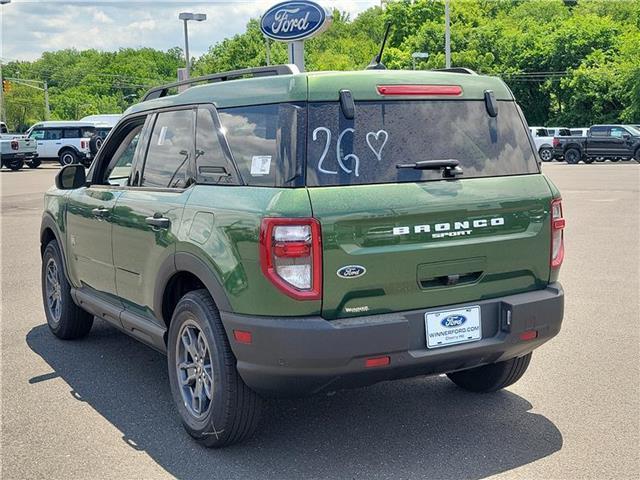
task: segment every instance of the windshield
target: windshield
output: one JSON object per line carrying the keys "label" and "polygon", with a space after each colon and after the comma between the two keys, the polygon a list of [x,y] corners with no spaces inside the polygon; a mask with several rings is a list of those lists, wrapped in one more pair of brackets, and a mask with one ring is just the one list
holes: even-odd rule
{"label": "windshield", "polygon": [[307,168],[307,185],[312,186],[412,182],[443,179],[440,170],[397,169],[397,165],[429,160],[454,159],[458,160],[466,178],[528,174],[539,171],[528,133],[514,102],[499,101],[499,115],[494,119],[487,114],[484,101],[412,101],[356,102],[355,120],[345,119],[338,102],[309,103],[308,109]]}
{"label": "windshield", "polygon": [[626,126],[627,130],[629,130],[630,133],[635,136],[640,136],[640,130],[637,128],[630,126]]}

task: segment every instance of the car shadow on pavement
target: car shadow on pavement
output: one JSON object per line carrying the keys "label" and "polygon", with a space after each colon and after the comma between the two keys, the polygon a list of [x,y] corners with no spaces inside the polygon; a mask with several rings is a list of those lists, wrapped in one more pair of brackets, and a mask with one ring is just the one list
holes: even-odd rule
{"label": "car shadow on pavement", "polygon": [[542,415],[528,412],[533,406],[523,398],[507,391],[482,395],[463,392],[444,377],[423,377],[379,384],[371,387],[304,399],[268,401],[260,429],[253,438],[242,444],[220,450],[208,450],[193,442],[183,429],[173,406],[167,378],[166,358],[96,319],[93,330],[87,338],[79,341],[64,342],[54,338],[45,324],[34,328],[25,337],[29,347],[50,365],[52,372],[30,379],[29,383],[38,383],[60,376],[70,387],[73,398],[87,403],[122,432],[124,441],[133,449],[145,452],[169,473],[179,478],[411,478],[440,478],[477,479],[512,469],[552,454],[562,447],[562,435],[553,423]]}

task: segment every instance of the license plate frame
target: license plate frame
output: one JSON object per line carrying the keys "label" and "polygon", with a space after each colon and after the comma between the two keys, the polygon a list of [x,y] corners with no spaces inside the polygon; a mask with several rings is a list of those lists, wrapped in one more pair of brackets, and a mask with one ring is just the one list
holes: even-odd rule
{"label": "license plate frame", "polygon": [[482,327],[481,310],[479,305],[473,305],[452,309],[433,311],[424,313],[426,348],[433,349],[475,342],[482,339]]}

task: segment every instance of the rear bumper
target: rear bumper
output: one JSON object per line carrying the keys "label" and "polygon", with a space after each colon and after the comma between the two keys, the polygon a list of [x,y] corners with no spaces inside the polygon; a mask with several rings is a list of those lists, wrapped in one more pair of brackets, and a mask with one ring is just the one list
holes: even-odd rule
{"label": "rear bumper", "polygon": [[[319,317],[255,317],[221,312],[222,320],[236,358],[238,371],[247,385],[261,394],[273,396],[297,396],[362,386],[386,380],[421,375],[444,373],[506,360],[527,354],[556,335],[561,328],[564,306],[564,294],[560,283],[549,284],[546,289],[459,305],[327,321]],[[426,312],[460,307],[467,305],[479,305],[481,309],[482,339],[476,342],[434,349],[426,349],[424,317]],[[391,365],[375,368],[365,368],[365,358],[383,356],[390,356]],[[239,343],[234,340],[233,329],[252,332],[252,341],[250,345]],[[518,335],[528,330],[537,330],[537,338],[523,342]]]}
{"label": "rear bumper", "polygon": [[28,161],[32,160],[38,157],[38,154],[35,152],[18,152],[16,153],[12,153],[6,154],[4,153],[1,155],[2,161],[12,162],[13,161],[21,161],[19,160]]}

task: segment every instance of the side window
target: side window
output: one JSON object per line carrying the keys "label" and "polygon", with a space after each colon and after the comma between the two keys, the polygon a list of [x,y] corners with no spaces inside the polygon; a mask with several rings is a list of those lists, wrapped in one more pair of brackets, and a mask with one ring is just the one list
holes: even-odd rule
{"label": "side window", "polygon": [[80,129],[76,128],[72,129],[64,129],[63,132],[63,138],[80,138]]}
{"label": "side window", "polygon": [[44,140],[58,140],[62,138],[62,130],[60,129],[48,129],[44,131],[45,135],[44,136]]}
{"label": "side window", "polygon": [[547,136],[547,132],[545,129],[541,128],[540,128],[536,130],[536,136],[538,137],[542,137]]}
{"label": "side window", "polygon": [[591,136],[600,137],[602,137],[607,136],[608,132],[608,128],[606,127],[592,127],[591,130]]}
{"label": "side window", "polygon": [[628,133],[627,131],[622,128],[618,127],[612,127],[611,130],[611,136],[614,137],[618,138],[622,138],[624,134]]}
{"label": "side window", "polygon": [[32,138],[36,140],[43,140],[45,137],[45,131],[43,130],[34,130],[30,133],[29,138]]}
{"label": "side window", "polygon": [[235,171],[225,155],[219,140],[218,133],[211,111],[206,108],[199,108],[196,121],[196,150],[195,160],[197,181],[204,183],[212,183],[216,184],[223,183],[237,183],[237,179],[235,175]]}
{"label": "side window", "polygon": [[192,154],[193,145],[194,117],[194,109],[158,113],[151,137],[143,170],[141,186],[146,187],[171,188],[181,188],[187,185],[189,160]]}
{"label": "side window", "polygon": [[104,177],[108,185],[124,186],[128,185],[135,156],[139,143],[140,136],[143,126],[142,124],[138,124],[127,133],[111,158]]}

